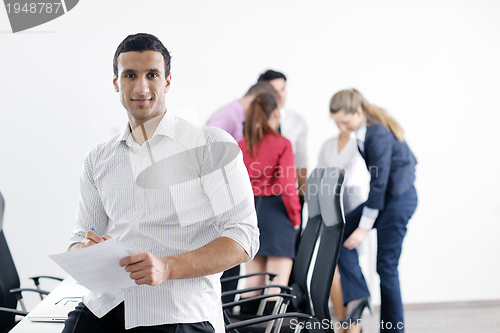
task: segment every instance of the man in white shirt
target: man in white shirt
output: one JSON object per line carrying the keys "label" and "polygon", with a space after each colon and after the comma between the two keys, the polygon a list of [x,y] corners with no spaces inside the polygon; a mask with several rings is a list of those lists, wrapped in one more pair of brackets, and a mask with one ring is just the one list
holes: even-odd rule
{"label": "man in white shirt", "polygon": [[119,262],[135,281],[137,286],[100,295],[90,294],[70,313],[63,332],[172,332],[207,332],[222,331],[220,296],[220,272],[253,258],[259,247],[258,233],[252,190],[239,148],[234,140],[224,131],[214,128],[197,127],[166,112],[165,95],[171,85],[170,54],[158,38],[148,34],[129,35],[117,48],[114,59],[114,86],[127,113],[129,122],[123,134],[92,149],[86,157],[81,182],[81,190],[75,226],[69,245],[70,250],[88,247],[113,238],[130,254]]}
{"label": "man in white shirt", "polygon": [[278,106],[280,110],[280,133],[291,142],[295,158],[295,165],[297,176],[300,200],[302,206],[304,203],[304,198],[307,180],[307,135],[308,131],[306,123],[304,119],[301,115],[294,111],[284,107],[287,98],[286,83],[286,77],[283,73],[272,70],[268,70],[260,75],[258,81],[267,81],[273,86],[277,93],[278,97]]}

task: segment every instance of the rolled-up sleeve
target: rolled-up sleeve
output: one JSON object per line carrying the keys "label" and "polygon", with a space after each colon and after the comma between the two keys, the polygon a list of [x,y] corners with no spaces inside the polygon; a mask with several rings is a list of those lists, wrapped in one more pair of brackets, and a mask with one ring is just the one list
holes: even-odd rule
{"label": "rolled-up sleeve", "polygon": [[259,248],[259,234],[252,190],[249,177],[243,159],[241,151],[233,138],[228,134],[216,128],[205,128],[206,140],[206,147],[203,155],[201,184],[209,200],[215,215],[216,222],[220,231],[220,237],[227,237],[235,241],[246,251],[250,258],[249,260],[253,259]]}
{"label": "rolled-up sleeve", "polygon": [[104,234],[107,228],[109,218],[108,217],[103,206],[99,193],[94,180],[94,166],[92,157],[93,149],[87,155],[84,162],[84,168],[80,180],[80,192],[76,217],[76,220],[72,234],[69,240],[68,249],[76,243],[81,242],[85,237],[87,231],[93,228],[100,234]]}

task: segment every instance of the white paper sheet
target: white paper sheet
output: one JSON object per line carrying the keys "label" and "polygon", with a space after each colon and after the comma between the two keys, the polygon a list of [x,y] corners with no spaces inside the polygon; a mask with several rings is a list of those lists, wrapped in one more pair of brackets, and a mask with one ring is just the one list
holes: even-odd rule
{"label": "white paper sheet", "polygon": [[124,267],[120,267],[119,261],[129,255],[113,238],[98,244],[88,247],[59,254],[48,256],[52,259],[72,277],[95,294],[100,295],[104,293],[124,288],[135,286],[135,282],[130,277],[128,272],[126,272]]}

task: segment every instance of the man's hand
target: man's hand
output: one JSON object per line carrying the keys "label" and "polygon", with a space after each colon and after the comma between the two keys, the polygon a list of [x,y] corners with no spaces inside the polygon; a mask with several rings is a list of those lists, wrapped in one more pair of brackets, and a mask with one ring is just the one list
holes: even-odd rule
{"label": "man's hand", "polygon": [[343,246],[349,250],[351,250],[355,248],[360,244],[361,244],[366,237],[368,232],[367,230],[358,227],[345,241]]}
{"label": "man's hand", "polygon": [[99,236],[96,232],[95,232],[91,230],[86,233],[85,239],[79,243],[77,243],[71,247],[71,251],[72,250],[83,248],[97,244],[112,238],[110,235]]}
{"label": "man's hand", "polygon": [[166,260],[156,256],[148,252],[141,252],[139,253],[131,254],[120,261],[119,263],[122,267],[126,266],[125,270],[130,273],[130,277],[134,280],[137,285],[142,285],[144,284],[152,286],[157,286],[167,279],[167,267]]}

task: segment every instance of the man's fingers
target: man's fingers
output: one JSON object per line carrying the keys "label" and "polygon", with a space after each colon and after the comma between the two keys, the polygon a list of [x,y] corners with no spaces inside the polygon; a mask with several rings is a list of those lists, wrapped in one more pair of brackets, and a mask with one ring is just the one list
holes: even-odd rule
{"label": "man's fingers", "polygon": [[86,233],[85,239],[89,239],[87,240],[92,241],[89,245],[94,245],[94,244],[91,243],[94,242],[96,244],[100,243],[100,242],[104,241],[104,239],[96,233],[93,231],[91,230]]}
{"label": "man's fingers", "polygon": [[140,253],[135,253],[128,256],[124,258],[119,262],[120,266],[126,266],[135,264],[143,261],[147,259],[148,258],[147,253],[148,252],[142,252]]}

